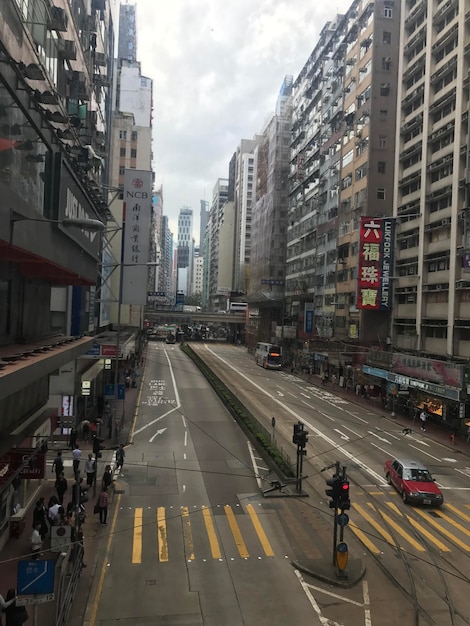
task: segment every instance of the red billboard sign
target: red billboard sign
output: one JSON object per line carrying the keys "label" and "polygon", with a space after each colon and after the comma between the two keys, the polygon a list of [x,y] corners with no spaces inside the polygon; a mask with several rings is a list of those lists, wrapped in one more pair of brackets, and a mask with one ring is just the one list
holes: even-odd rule
{"label": "red billboard sign", "polygon": [[38,452],[34,449],[22,448],[14,448],[6,455],[0,458],[0,485],[4,484],[13,476],[19,473],[20,478],[29,479],[40,479],[45,477],[45,460],[46,456],[44,452]]}
{"label": "red billboard sign", "polygon": [[383,218],[361,217],[360,228],[357,305],[358,309],[366,309],[384,311],[390,310],[392,305],[392,282],[394,250],[394,223],[392,218]]}

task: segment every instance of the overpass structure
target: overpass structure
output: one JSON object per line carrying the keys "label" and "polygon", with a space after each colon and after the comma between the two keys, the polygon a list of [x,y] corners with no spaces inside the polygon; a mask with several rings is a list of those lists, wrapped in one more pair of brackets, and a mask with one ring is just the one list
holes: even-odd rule
{"label": "overpass structure", "polygon": [[224,314],[220,313],[200,312],[187,312],[164,309],[156,309],[147,307],[144,313],[144,317],[148,322],[167,324],[173,323],[178,325],[187,324],[191,326],[196,324],[213,325],[222,325],[226,326],[237,325],[245,325],[246,321],[246,315],[244,312],[240,313],[230,313]]}

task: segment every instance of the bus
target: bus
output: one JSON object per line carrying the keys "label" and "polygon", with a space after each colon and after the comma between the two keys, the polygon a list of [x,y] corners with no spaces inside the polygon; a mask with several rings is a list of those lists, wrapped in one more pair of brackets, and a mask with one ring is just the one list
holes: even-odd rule
{"label": "bus", "polygon": [[255,354],[255,360],[258,365],[266,369],[281,369],[281,349],[279,345],[268,343],[259,342],[256,347]]}
{"label": "bus", "polygon": [[176,343],[177,333],[177,329],[175,325],[168,325],[166,326],[165,326],[167,333],[166,331],[165,342],[168,344],[174,344]]}

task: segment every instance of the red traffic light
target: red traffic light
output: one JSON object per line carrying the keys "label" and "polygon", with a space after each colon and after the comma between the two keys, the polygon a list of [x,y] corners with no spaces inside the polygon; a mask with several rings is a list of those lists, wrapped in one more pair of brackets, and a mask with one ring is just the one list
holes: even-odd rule
{"label": "red traffic light", "polygon": [[341,488],[344,490],[349,490],[349,483],[346,482],[342,484]]}

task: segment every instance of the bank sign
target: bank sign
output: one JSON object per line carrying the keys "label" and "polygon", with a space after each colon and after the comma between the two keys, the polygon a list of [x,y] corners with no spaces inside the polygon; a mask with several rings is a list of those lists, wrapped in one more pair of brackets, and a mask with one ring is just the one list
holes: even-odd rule
{"label": "bank sign", "polygon": [[394,260],[394,222],[392,218],[383,218],[361,217],[360,230],[357,307],[363,309],[386,311],[392,310],[392,279]]}

